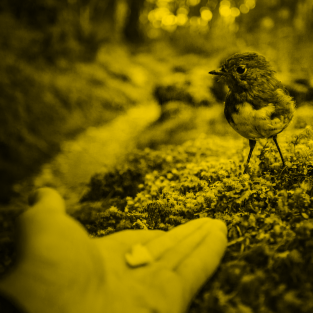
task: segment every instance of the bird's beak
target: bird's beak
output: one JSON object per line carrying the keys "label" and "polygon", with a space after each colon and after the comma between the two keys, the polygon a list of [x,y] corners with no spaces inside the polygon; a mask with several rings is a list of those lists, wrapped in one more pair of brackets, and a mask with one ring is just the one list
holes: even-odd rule
{"label": "bird's beak", "polygon": [[214,71],[210,71],[209,74],[216,75],[223,75],[226,73],[222,71],[218,71],[212,70]]}

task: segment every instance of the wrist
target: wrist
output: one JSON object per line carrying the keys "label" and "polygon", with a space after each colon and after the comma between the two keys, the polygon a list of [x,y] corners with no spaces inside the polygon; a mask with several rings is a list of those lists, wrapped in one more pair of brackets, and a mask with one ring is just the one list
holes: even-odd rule
{"label": "wrist", "polygon": [[30,313],[19,303],[17,303],[17,301],[11,297],[4,293],[0,292],[0,312],[7,313]]}
{"label": "wrist", "polygon": [[47,290],[47,285],[39,278],[33,277],[20,269],[13,270],[3,277],[0,281],[0,293],[11,302],[16,306],[22,310],[21,312],[33,313],[42,312],[57,312],[58,310],[54,311],[55,303],[52,299],[48,299],[46,294]]}
{"label": "wrist", "polygon": [[88,312],[91,307],[94,312],[102,312],[104,305],[103,291],[98,284],[92,284],[92,274],[87,277],[82,274],[73,273],[69,268],[66,272],[60,272],[51,264],[44,269],[45,265],[39,262],[37,265],[33,264],[29,266],[26,264],[21,264],[6,275],[0,281],[0,292],[7,298],[11,300],[28,313],[53,313],[57,312],[70,313],[81,313]]}

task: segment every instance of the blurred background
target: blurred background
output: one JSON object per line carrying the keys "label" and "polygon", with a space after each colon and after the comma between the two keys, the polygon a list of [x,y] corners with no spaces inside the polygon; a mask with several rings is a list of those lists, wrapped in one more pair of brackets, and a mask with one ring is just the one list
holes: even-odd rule
{"label": "blurred background", "polygon": [[73,207],[83,193],[90,178],[96,172],[109,170],[124,159],[132,149],[157,148],[165,144],[178,144],[204,136],[213,139],[212,145],[223,146],[225,151],[218,149],[215,158],[227,157],[227,146],[237,147],[247,153],[248,143],[233,131],[223,117],[223,103],[227,89],[207,73],[212,70],[218,68],[222,61],[235,52],[254,51],[261,53],[271,62],[279,77],[297,102],[297,113],[292,125],[279,139],[301,130],[313,121],[313,77],[312,66],[313,0],[69,0],[2,0],[0,4],[0,107],[0,201],[2,209],[24,206],[29,190],[44,185],[55,186]]}

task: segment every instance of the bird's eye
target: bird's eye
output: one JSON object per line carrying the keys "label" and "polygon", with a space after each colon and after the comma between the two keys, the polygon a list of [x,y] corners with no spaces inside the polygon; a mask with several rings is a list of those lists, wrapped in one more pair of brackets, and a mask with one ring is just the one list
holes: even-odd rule
{"label": "bird's eye", "polygon": [[245,67],[240,66],[238,67],[237,67],[236,71],[238,72],[236,73],[243,74],[245,73],[247,69]]}

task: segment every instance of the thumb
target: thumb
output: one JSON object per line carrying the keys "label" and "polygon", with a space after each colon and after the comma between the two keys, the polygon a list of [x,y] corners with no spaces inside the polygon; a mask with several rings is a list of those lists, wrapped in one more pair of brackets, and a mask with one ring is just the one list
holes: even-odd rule
{"label": "thumb", "polygon": [[56,190],[44,187],[39,189],[29,196],[29,202],[31,206],[27,211],[20,215],[17,221],[17,251],[19,259],[32,255],[50,255],[54,253],[56,255],[70,253],[78,241],[81,247],[85,247],[89,241],[88,233],[80,223],[65,213],[65,201]]}
{"label": "thumb", "polygon": [[61,230],[62,225],[67,224],[67,220],[68,218],[65,211],[65,204],[63,199],[57,191],[53,189],[44,187],[46,188],[41,188],[32,193],[29,197],[29,202],[31,206],[28,210],[21,214],[17,220],[17,245],[19,257],[23,256],[27,250],[28,251],[36,252],[35,250],[42,249],[39,247],[44,247],[47,240],[49,238],[53,239],[53,237],[60,236],[62,231]]}
{"label": "thumb", "polygon": [[49,211],[49,213],[65,212],[65,204],[63,199],[58,192],[54,189],[47,187],[43,187],[45,188],[39,188],[29,195],[28,202],[30,206],[31,207],[32,207],[31,211],[36,210],[44,210],[45,212]]}

